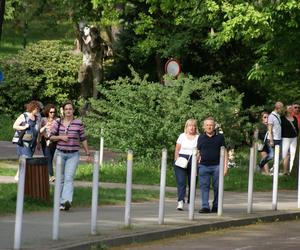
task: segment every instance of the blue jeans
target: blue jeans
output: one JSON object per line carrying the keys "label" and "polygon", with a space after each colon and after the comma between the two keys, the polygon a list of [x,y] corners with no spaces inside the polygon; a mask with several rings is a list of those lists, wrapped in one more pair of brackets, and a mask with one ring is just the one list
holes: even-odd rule
{"label": "blue jeans", "polygon": [[[176,179],[177,187],[178,201],[184,201],[185,203],[186,187],[186,181],[188,181],[189,190],[188,191],[188,201],[189,203],[190,189],[191,171],[191,165],[192,157],[190,157],[187,167],[186,169],[176,166],[174,163],[174,168]],[[189,157],[189,155],[181,155],[181,154],[178,156],[185,157],[187,160]]]}
{"label": "blue jeans", "polygon": [[79,151],[72,153],[65,153],[61,151],[57,150],[56,152],[58,157],[60,156],[62,159],[62,167],[61,171],[62,177],[61,188],[61,192],[60,203],[62,204],[66,202],[67,201],[72,202],[73,198],[73,189],[74,191],[73,181],[79,161]]}
{"label": "blue jeans", "polygon": [[55,147],[50,147],[46,145],[42,145],[42,148],[44,156],[47,157],[48,173],[51,177],[52,176],[54,175],[53,168],[53,159],[55,151]]}
{"label": "blue jeans", "polygon": [[266,151],[265,151],[267,154],[267,156],[260,161],[259,166],[261,168],[263,168],[265,164],[269,162],[269,161],[273,159],[274,155],[274,151],[272,147],[267,143],[264,147],[266,147]]}
{"label": "blue jeans", "polygon": [[211,178],[213,180],[212,181],[214,193],[213,207],[216,208],[218,207],[218,197],[219,177],[219,165],[207,166],[199,164],[199,173],[200,189],[202,197],[202,208],[210,208],[209,203],[209,194],[211,182]]}

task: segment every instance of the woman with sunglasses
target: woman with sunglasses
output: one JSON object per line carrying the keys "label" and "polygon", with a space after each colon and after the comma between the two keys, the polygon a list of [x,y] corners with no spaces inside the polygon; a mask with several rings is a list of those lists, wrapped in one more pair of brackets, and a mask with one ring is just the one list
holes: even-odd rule
{"label": "woman with sunglasses", "polygon": [[71,101],[67,101],[62,105],[63,113],[63,117],[59,123],[55,123],[50,137],[51,141],[57,141],[56,156],[62,158],[62,188],[60,196],[60,209],[65,211],[69,210],[72,204],[74,187],[73,182],[77,167],[79,163],[80,156],[79,152],[81,143],[87,156],[87,160],[91,163],[91,157],[88,146],[87,139],[85,135],[84,128],[82,121],[74,117],[74,107]]}
{"label": "woman with sunglasses", "polygon": [[56,109],[54,105],[52,104],[47,104],[44,109],[44,117],[41,122],[40,135],[41,133],[41,144],[44,156],[47,157],[47,163],[48,167],[49,179],[50,182],[54,182],[55,178],[53,168],[53,161],[54,155],[56,148],[56,143],[49,140],[52,130],[53,126],[56,120]]}
{"label": "woman with sunglasses", "polygon": [[261,114],[260,121],[257,125],[257,128],[255,132],[255,136],[263,145],[262,149],[260,150],[259,151],[261,156],[261,160],[258,166],[261,172],[266,175],[270,175],[269,170],[268,162],[273,159],[273,151],[270,145],[269,146],[267,140],[268,126],[267,128],[268,122],[268,113],[266,112],[262,112]]}

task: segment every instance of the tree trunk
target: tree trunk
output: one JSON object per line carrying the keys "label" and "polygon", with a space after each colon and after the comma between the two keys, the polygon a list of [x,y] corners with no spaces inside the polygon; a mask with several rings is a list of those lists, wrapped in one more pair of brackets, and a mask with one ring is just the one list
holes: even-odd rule
{"label": "tree trunk", "polygon": [[4,19],[5,9],[5,0],[0,0],[0,40],[1,42],[2,32],[2,28]]}
{"label": "tree trunk", "polygon": [[157,54],[156,53],[155,58],[156,71],[159,82],[163,84],[163,73],[164,75],[162,61],[159,55]]}

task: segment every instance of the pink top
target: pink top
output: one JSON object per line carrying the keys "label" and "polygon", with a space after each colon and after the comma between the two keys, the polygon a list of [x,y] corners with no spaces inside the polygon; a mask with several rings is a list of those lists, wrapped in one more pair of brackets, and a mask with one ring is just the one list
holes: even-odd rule
{"label": "pink top", "polygon": [[[57,143],[57,149],[62,150],[70,150],[74,151],[80,149],[80,142],[85,141],[86,137],[84,131],[84,127],[83,123],[79,120],[74,118],[66,128],[63,124],[63,123],[59,122],[55,122],[52,129],[51,134],[54,135],[68,135],[68,140],[67,142],[60,140]],[[58,130],[59,127],[59,132]]]}

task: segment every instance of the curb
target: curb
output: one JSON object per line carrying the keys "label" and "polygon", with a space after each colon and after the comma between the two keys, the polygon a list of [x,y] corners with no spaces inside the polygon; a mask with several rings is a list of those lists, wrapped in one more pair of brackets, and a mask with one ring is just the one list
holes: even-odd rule
{"label": "curb", "polygon": [[186,226],[178,228],[153,231],[151,232],[137,233],[130,235],[116,237],[112,237],[108,239],[104,239],[87,242],[83,242],[79,244],[70,245],[63,247],[56,247],[51,249],[61,250],[64,249],[80,250],[101,249],[107,247],[113,247],[132,244],[133,243],[150,242],[148,241],[160,240],[181,235],[206,232],[219,230],[228,228],[235,227],[245,226],[257,223],[264,223],[281,221],[296,220],[300,218],[300,212],[295,212],[293,213],[279,214],[275,215],[259,216],[258,217],[241,219],[198,225]]}

